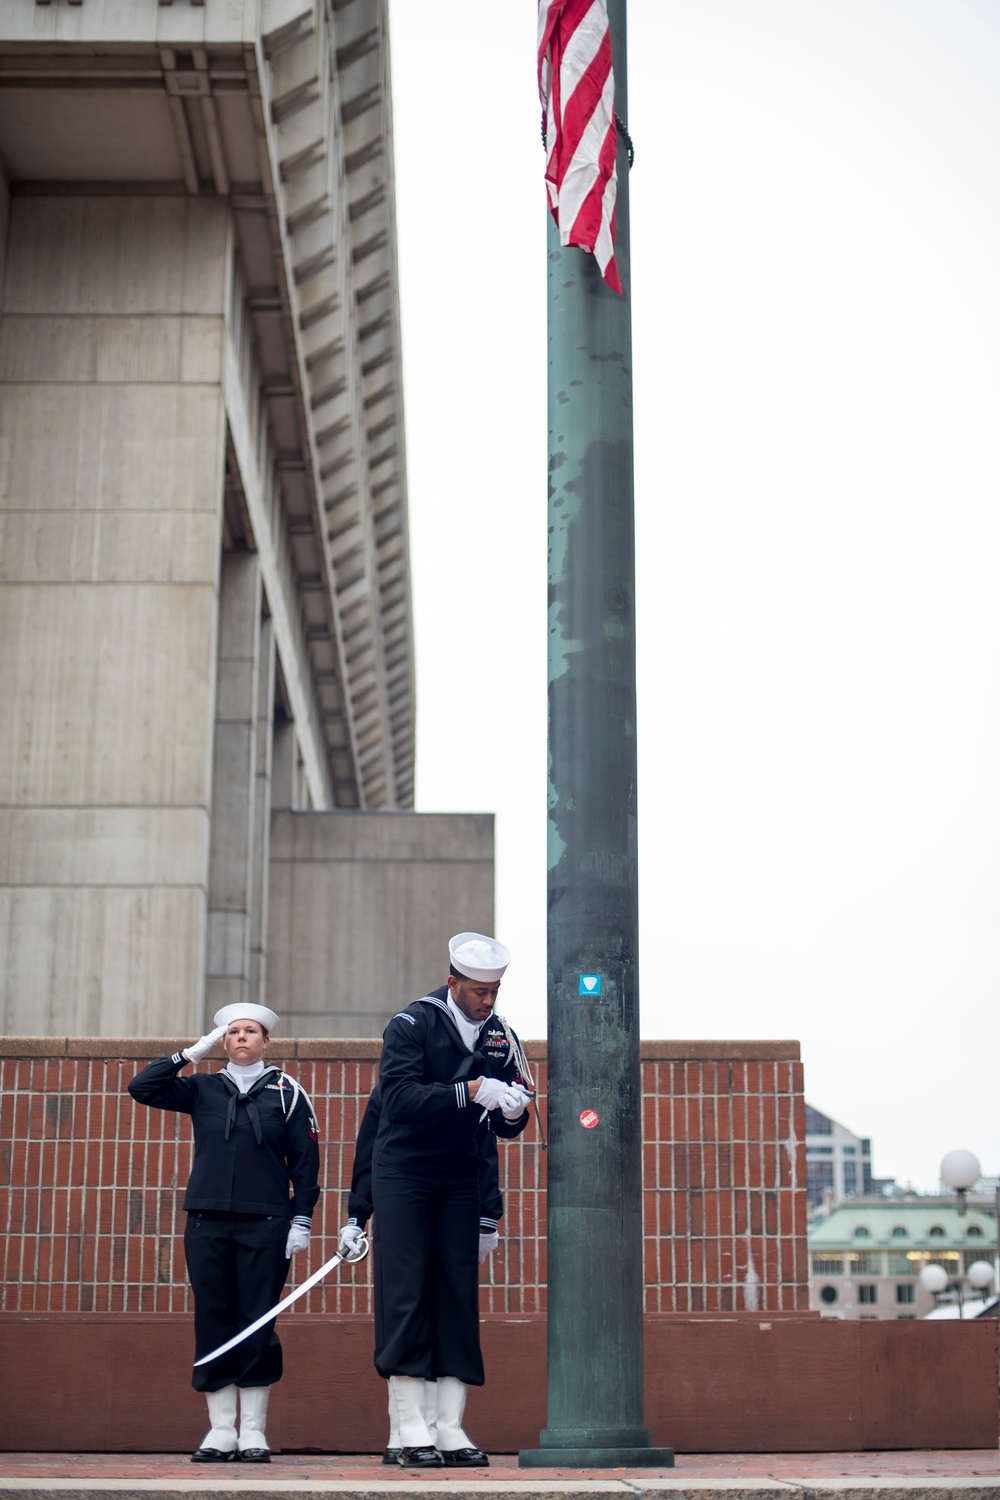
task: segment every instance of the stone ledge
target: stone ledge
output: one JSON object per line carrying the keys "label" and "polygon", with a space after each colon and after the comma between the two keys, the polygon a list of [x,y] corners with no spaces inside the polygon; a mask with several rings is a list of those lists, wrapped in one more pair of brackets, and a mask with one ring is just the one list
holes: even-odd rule
{"label": "stone ledge", "polygon": [[[167,1056],[197,1038],[153,1038],[0,1036],[0,1057],[17,1058],[140,1059]],[[743,1062],[800,1061],[800,1044],[795,1041],[691,1041],[645,1040],[640,1043],[641,1061]],[[268,1060],[351,1061],[377,1061],[381,1052],[380,1038],[275,1038],[268,1049]],[[546,1039],[527,1040],[523,1043],[529,1060],[544,1062],[547,1056]],[[219,1048],[209,1056],[208,1061],[220,1060],[223,1054]]]}

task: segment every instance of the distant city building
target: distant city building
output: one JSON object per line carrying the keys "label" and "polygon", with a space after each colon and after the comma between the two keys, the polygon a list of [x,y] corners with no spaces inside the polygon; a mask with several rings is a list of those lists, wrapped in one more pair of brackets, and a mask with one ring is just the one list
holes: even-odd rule
{"label": "distant city building", "polygon": [[871,1141],[867,1138],[861,1138],[839,1123],[807,1103],[805,1107],[806,1118],[807,1199],[810,1210],[853,1197],[878,1191],[871,1173]]}
{"label": "distant city building", "polygon": [[[997,1224],[991,1216],[973,1208],[961,1215],[956,1210],[954,1197],[914,1196],[890,1198],[859,1197],[833,1208],[829,1215],[812,1223],[808,1235],[810,1258],[810,1308],[829,1318],[848,1320],[916,1319],[932,1313],[937,1303],[982,1300],[966,1279],[969,1267],[978,1260],[996,1266]],[[941,1265],[948,1274],[948,1287],[938,1300],[920,1285],[920,1271],[929,1264]]]}

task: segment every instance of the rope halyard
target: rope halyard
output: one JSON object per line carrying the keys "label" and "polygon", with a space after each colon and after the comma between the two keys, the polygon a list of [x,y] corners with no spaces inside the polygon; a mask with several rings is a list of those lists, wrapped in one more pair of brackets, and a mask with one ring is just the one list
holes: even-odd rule
{"label": "rope halyard", "polygon": [[540,1116],[534,1078],[525,1053],[519,1041],[503,1015],[495,1010],[493,1014],[500,1021],[509,1045],[508,1060],[512,1057],[520,1073],[525,1086],[531,1092],[535,1102],[534,1112],[543,1150],[547,1151],[547,1142]]}

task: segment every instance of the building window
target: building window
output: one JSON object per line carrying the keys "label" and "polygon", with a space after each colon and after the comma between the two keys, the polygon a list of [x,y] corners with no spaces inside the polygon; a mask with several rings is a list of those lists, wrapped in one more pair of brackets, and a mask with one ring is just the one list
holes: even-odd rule
{"label": "building window", "polygon": [[876,1284],[863,1284],[858,1287],[859,1301],[860,1305],[873,1305],[877,1303],[878,1299],[877,1293],[878,1289]]}
{"label": "building window", "polygon": [[911,1305],[915,1303],[915,1286],[911,1283],[907,1284],[897,1284],[895,1290],[895,1299],[897,1304],[904,1305]]}
{"label": "building window", "polygon": [[942,1251],[934,1253],[925,1252],[925,1263],[941,1266],[951,1276],[958,1275],[960,1271],[958,1251]]}
{"label": "building window", "polygon": [[983,1230],[980,1226],[974,1225],[970,1225],[966,1231],[966,1238],[983,1238],[984,1236]]}
{"label": "building window", "polygon": [[874,1314],[865,1315],[863,1314],[859,1316],[859,1321],[878,1321],[878,1315]]}
{"label": "building window", "polygon": [[856,1147],[849,1145],[844,1145],[842,1149],[844,1156],[852,1156],[856,1155]]}
{"label": "building window", "polygon": [[882,1275],[882,1256],[880,1252],[850,1253],[847,1258],[848,1264],[848,1274],[855,1276]]}
{"label": "building window", "polygon": [[822,1301],[827,1304],[830,1305],[837,1301],[838,1295],[838,1290],[833,1286],[827,1285],[822,1287],[819,1294]]}
{"label": "building window", "polygon": [[891,1231],[891,1238],[898,1239],[909,1237],[909,1230],[903,1225],[895,1225]]}
{"label": "building window", "polygon": [[944,1227],[940,1225],[932,1225],[929,1229],[927,1237],[940,1238],[946,1237],[946,1231]]}
{"label": "building window", "polygon": [[822,1204],[825,1193],[833,1190],[833,1161],[813,1161],[807,1157],[807,1199],[810,1207],[816,1207]]}
{"label": "building window", "polygon": [[907,1314],[903,1313],[897,1315],[897,1321],[912,1321],[916,1320],[915,1314]]}
{"label": "building window", "polygon": [[805,1110],[806,1135],[820,1134],[833,1135],[833,1124],[831,1119],[806,1103]]}
{"label": "building window", "polygon": [[858,1239],[865,1238],[871,1238],[871,1232],[865,1225],[859,1225],[854,1229],[853,1237]]}
{"label": "building window", "polygon": [[843,1275],[843,1256],[829,1256],[813,1255],[812,1262],[812,1275]]}
{"label": "building window", "polygon": [[[963,1251],[963,1261],[964,1269],[967,1273],[971,1265],[983,1259],[983,1251],[978,1250]],[[987,1263],[993,1259],[991,1254]]]}
{"label": "building window", "polygon": [[889,1252],[888,1257],[888,1275],[893,1276],[918,1276],[920,1268],[919,1256],[912,1259],[906,1254],[901,1252]]}
{"label": "building window", "polygon": [[844,1176],[844,1188],[845,1196],[854,1196],[857,1191],[857,1164],[852,1161],[845,1161],[843,1166]]}

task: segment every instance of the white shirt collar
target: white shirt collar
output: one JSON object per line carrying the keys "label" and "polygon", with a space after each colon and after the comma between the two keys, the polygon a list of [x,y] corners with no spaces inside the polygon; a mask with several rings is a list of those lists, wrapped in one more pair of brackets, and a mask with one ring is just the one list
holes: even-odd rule
{"label": "white shirt collar", "polygon": [[470,1053],[474,1051],[479,1035],[483,1023],[474,1022],[465,1016],[449,994],[447,1001],[448,1008],[458,1028],[460,1036],[465,1043]]}
{"label": "white shirt collar", "polygon": [[266,1064],[262,1061],[249,1065],[239,1065],[230,1060],[224,1070],[237,1085],[241,1094],[246,1093],[252,1085],[265,1071]]}

